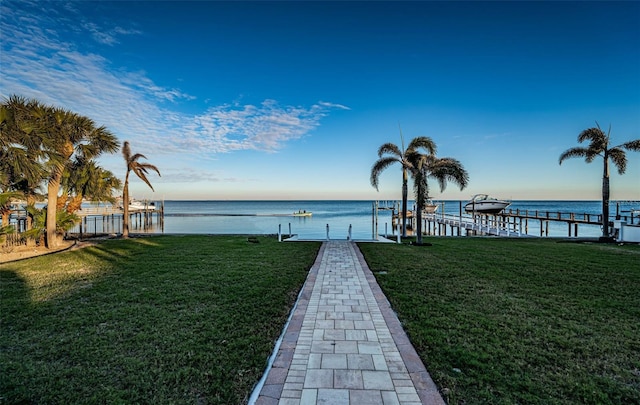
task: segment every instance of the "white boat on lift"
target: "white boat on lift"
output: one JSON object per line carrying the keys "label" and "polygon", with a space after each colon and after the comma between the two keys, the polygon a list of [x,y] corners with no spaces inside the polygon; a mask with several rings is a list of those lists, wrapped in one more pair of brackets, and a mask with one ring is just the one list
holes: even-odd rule
{"label": "white boat on lift", "polygon": [[155,203],[153,202],[145,201],[141,201],[132,199],[128,207],[130,211],[152,211],[156,209]]}
{"label": "white boat on lift", "polygon": [[502,200],[490,197],[486,194],[476,194],[470,201],[466,203],[464,207],[466,212],[473,212],[483,214],[494,214],[498,213],[502,211],[511,204],[511,201],[506,200]]}
{"label": "white boat on lift", "polygon": [[430,198],[428,198],[426,203],[423,207],[423,214],[434,214],[438,209],[439,205],[436,203]]}

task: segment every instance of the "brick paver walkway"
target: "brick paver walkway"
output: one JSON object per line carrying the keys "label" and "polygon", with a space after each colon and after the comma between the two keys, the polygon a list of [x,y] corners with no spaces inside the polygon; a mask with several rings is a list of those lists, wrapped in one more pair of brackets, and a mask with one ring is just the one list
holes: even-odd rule
{"label": "brick paver walkway", "polygon": [[310,272],[273,364],[255,402],[259,405],[272,404],[288,405],[317,404],[348,405],[385,404],[445,404],[436,387],[407,337],[356,245],[346,241],[330,241],[324,243]]}

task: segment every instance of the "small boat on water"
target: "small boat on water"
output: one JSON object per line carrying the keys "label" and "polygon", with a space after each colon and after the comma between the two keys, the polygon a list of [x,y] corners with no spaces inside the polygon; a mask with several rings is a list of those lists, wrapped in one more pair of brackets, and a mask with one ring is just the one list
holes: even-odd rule
{"label": "small boat on water", "polygon": [[493,214],[498,213],[502,211],[512,203],[506,200],[501,200],[494,198],[490,197],[486,194],[476,194],[464,207],[466,212],[471,212]]}
{"label": "small boat on water", "polygon": [[312,216],[312,212],[304,210],[299,210],[298,212],[294,212],[293,215],[295,217],[308,217]]}

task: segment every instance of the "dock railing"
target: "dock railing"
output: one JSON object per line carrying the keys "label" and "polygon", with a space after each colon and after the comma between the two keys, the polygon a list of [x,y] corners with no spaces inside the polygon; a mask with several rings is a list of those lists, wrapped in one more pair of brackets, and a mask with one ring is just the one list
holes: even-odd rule
{"label": "dock railing", "polygon": [[[424,214],[424,228],[427,234],[447,236],[447,227],[450,227],[450,235],[460,235],[463,229],[467,235],[490,235],[510,237],[521,236],[549,236],[549,222],[559,222],[567,224],[567,237],[578,237],[579,231],[579,225],[601,226],[602,214],[542,211],[536,210],[517,210],[506,210],[499,213],[489,214],[472,213],[448,214],[443,212],[431,214]],[[640,219],[632,214],[628,216],[618,214],[610,217],[611,228],[615,220],[621,220],[632,225]],[[530,233],[530,228],[535,229],[536,225],[540,225],[537,232]]]}
{"label": "dock railing", "polygon": [[441,236],[447,236],[447,226],[450,230],[450,234],[460,236],[463,229],[467,235],[488,235],[508,237],[528,236],[522,230],[521,224],[519,224],[515,221],[506,221],[496,216],[478,215],[457,215],[441,213],[435,213],[433,214],[426,214],[423,219],[425,223],[423,228],[427,234],[431,234]]}

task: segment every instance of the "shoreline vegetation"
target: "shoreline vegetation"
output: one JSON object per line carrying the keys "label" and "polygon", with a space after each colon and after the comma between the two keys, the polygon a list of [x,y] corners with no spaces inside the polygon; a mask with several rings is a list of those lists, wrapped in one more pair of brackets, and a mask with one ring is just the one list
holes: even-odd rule
{"label": "shoreline vegetation", "polygon": [[[0,308],[0,401],[8,403],[32,402],[63,403],[141,402],[235,404],[245,403],[263,369],[319,249],[320,242],[279,243],[272,237],[177,235],[105,241],[90,247],[0,265],[3,296]],[[357,244],[444,397],[451,404],[500,403],[566,403],[611,404],[640,402],[640,324],[640,247],[543,239],[455,238],[426,238],[431,247],[365,243]]]}

